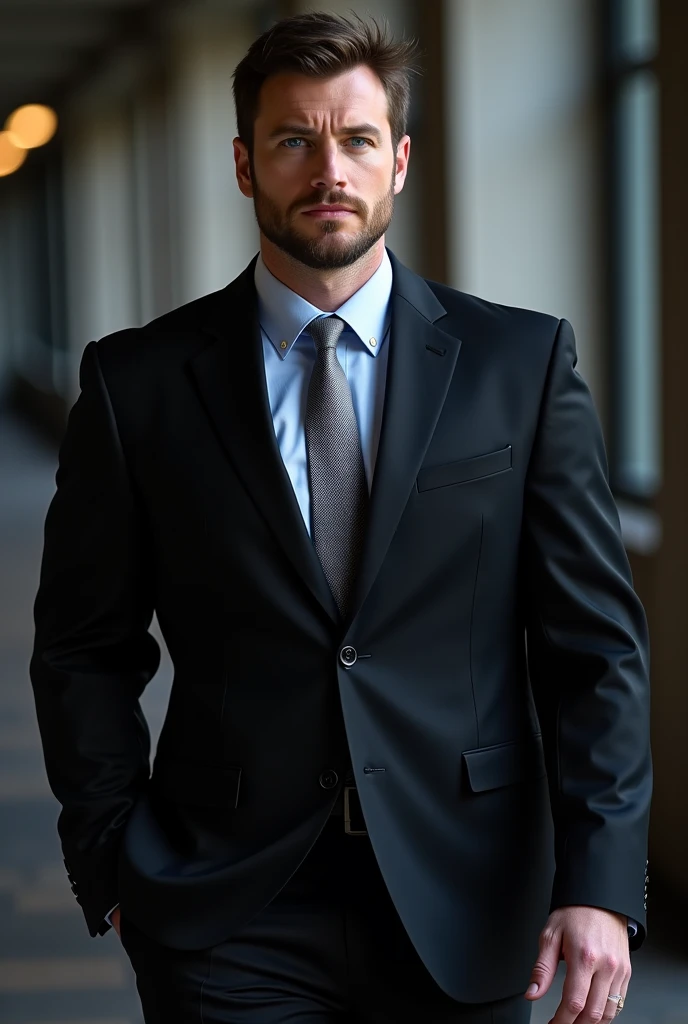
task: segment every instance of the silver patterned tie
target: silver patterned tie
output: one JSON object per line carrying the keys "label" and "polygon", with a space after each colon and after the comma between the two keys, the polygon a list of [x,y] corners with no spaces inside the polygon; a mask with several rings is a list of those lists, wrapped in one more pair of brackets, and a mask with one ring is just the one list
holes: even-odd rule
{"label": "silver patterned tie", "polygon": [[359,433],[349,384],[336,353],[338,340],[345,325],[336,315],[313,320],[308,328],[316,346],[316,359],[310,380],[307,401],[305,429],[312,516],[312,536],[325,576],[342,616],[346,618],[351,608],[352,593],[361,554],[368,509],[368,494]]}

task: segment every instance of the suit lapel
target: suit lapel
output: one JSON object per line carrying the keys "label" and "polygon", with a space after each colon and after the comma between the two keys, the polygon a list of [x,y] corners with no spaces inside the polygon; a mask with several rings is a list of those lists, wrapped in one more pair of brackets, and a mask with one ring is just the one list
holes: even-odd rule
{"label": "suit lapel", "polygon": [[256,505],[282,546],[285,553],[314,595],[334,621],[339,621],[339,613],[303,519],[291,482],[280,453],[271,417],[253,278],[255,259],[243,274],[221,293],[224,298],[204,328],[205,333],[213,337],[213,343],[193,358],[191,364],[203,404],[230,461]]}
{"label": "suit lapel", "polygon": [[[340,622],[339,613],[306,527],[275,436],[269,404],[254,282],[254,262],[219,295],[202,330],[213,342],[191,359],[191,366],[203,404],[229,460],[294,567],[333,621]],[[394,274],[390,345],[381,434],[372,488],[368,525],[355,592],[353,617],[360,611],[381,567],[436,426],[456,364],[461,342],[434,324],[446,311],[424,280],[400,264],[390,252]]]}
{"label": "suit lapel", "polygon": [[390,253],[394,276],[390,346],[381,434],[372,487],[368,526],[355,592],[353,617],[360,611],[381,567],[409,496],[442,409],[457,360],[461,344],[459,339],[442,331],[434,322],[447,313],[424,280],[406,268]]}

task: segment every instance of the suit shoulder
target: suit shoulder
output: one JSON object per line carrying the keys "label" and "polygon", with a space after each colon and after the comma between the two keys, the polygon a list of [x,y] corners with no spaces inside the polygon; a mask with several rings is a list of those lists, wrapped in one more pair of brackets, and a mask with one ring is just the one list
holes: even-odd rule
{"label": "suit shoulder", "polygon": [[168,344],[181,337],[187,338],[201,327],[217,307],[227,289],[223,289],[191,301],[159,316],[139,327],[125,328],[104,336],[98,340],[99,355],[115,353],[124,353],[133,346],[140,350],[145,347],[152,348]]}
{"label": "suit shoulder", "polygon": [[487,331],[493,337],[497,335],[512,336],[514,340],[518,340],[527,333],[529,337],[553,342],[561,321],[554,315],[525,308],[497,303],[453,288],[447,285],[428,280],[428,285],[447,312],[447,317],[439,322],[443,329],[453,333],[454,324],[458,336],[475,334],[485,337]]}
{"label": "suit shoulder", "polygon": [[194,300],[164,314],[139,327],[125,328],[107,335],[97,341],[97,355],[107,380],[146,374],[146,368],[158,373],[162,362],[168,368],[187,359],[207,343],[202,332],[203,325],[217,318],[217,308],[226,301],[226,288]]}

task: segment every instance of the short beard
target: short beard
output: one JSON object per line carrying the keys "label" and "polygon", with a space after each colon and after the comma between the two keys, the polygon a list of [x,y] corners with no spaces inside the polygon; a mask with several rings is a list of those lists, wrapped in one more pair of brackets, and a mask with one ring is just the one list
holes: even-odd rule
{"label": "short beard", "polygon": [[[290,257],[309,268],[323,270],[335,270],[350,266],[363,257],[388,230],[394,209],[394,176],[388,192],[377,202],[370,216],[368,205],[359,199],[355,201],[342,192],[326,191],[315,194],[307,200],[302,199],[292,204],[285,212],[267,195],[257,185],[255,173],[253,169],[254,210],[260,231],[271,242]],[[364,224],[363,229],[340,246],[327,244],[327,236],[338,233],[341,226],[336,219],[320,222],[320,237],[312,239],[303,237],[292,227],[291,217],[298,209],[323,203],[341,204],[354,209]]]}

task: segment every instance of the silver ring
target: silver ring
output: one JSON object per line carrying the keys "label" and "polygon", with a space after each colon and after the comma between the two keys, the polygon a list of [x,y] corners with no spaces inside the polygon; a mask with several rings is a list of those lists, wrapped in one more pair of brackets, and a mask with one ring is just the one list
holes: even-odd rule
{"label": "silver ring", "polygon": [[611,1001],[617,1004],[617,1015],[623,1009],[624,1005],[624,999],[622,995],[616,994],[610,994],[607,998],[608,1001]]}

